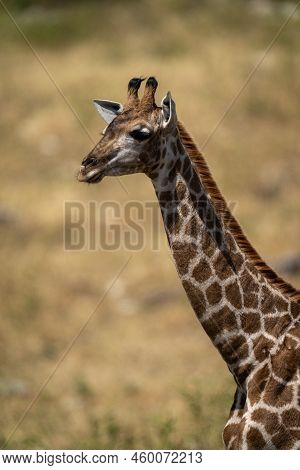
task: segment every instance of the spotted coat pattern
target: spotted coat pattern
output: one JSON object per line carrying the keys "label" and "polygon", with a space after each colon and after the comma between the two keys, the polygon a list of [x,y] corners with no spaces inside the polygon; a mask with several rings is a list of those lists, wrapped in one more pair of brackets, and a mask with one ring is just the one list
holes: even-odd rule
{"label": "spotted coat pattern", "polygon": [[[226,362],[237,383],[237,389],[230,416],[223,433],[224,443],[228,449],[300,449],[300,305],[272,287],[268,282],[252,265],[239,247],[226,224],[221,220],[224,242],[228,248],[233,268],[211,234],[211,216],[209,222],[204,218],[213,209],[209,196],[183,146],[177,130],[161,142],[161,151],[162,158],[159,170],[152,179],[160,205],[167,235],[180,278],[197,317]],[[208,209],[203,211],[203,198]]]}
{"label": "spotted coat pattern", "polygon": [[[158,82],[151,76],[147,81],[143,98],[139,101],[138,92],[142,79],[131,79],[128,88],[128,100],[123,109],[120,105],[112,104],[109,110],[118,109],[115,119],[110,123],[100,142],[83,161],[78,180],[95,183],[108,176],[142,172],[151,178],[159,201],[166,232],[181,281],[198,319],[227,364],[236,381],[237,387],[230,415],[223,433],[224,445],[229,449],[300,449],[300,302],[279,286],[280,278],[272,282],[273,273],[268,275],[255,264],[248,251],[241,244],[236,233],[214,200],[214,195],[190,157],[188,148],[180,137],[180,126],[176,119],[175,105],[168,94],[163,101],[160,109],[153,101]],[[103,106],[108,106],[103,102],[98,102]]]}

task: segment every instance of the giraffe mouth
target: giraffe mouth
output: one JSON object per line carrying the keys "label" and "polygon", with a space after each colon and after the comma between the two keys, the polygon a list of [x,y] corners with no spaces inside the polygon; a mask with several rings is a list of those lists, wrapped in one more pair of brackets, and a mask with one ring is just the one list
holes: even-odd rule
{"label": "giraffe mouth", "polygon": [[104,169],[95,168],[87,171],[83,164],[82,165],[77,176],[77,179],[79,182],[92,183],[92,184],[100,182],[104,177]]}
{"label": "giraffe mouth", "polygon": [[115,164],[111,166],[107,164],[98,168],[88,168],[84,165],[81,166],[79,171],[77,175],[77,181],[81,182],[93,184],[98,183],[106,176],[120,176],[137,173],[142,173],[144,170],[143,166],[139,165],[134,161],[130,162],[127,162],[126,165],[122,164],[116,162]]}
{"label": "giraffe mouth", "polygon": [[111,153],[100,158],[94,155],[93,156],[93,150],[82,162],[79,171],[77,175],[77,179],[79,182],[90,183],[94,184],[100,182],[104,177],[107,173],[107,168],[111,159],[116,156],[116,152],[111,152]]}

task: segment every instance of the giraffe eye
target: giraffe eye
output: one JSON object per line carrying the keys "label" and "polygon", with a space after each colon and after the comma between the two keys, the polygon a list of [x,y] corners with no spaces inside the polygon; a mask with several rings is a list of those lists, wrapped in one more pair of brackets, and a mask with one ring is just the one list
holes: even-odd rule
{"label": "giraffe eye", "polygon": [[151,132],[147,129],[145,128],[143,129],[138,129],[132,130],[129,134],[131,137],[138,141],[143,141],[147,139],[151,136]]}

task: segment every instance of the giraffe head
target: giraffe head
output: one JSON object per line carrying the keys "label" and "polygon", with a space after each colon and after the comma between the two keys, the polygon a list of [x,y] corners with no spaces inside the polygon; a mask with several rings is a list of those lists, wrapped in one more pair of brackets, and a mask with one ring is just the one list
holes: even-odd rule
{"label": "giraffe head", "polygon": [[174,101],[168,91],[159,108],[155,102],[155,94],[158,84],[154,77],[149,77],[146,83],[144,94],[140,100],[138,92],[143,79],[139,78],[134,78],[129,81],[127,102],[123,105],[116,102],[104,100],[94,100],[95,106],[107,124],[100,141],[83,160],[77,179],[82,182],[93,183],[99,182],[106,176],[118,176],[135,173],[144,173],[151,177],[155,176],[155,172],[160,165],[160,161],[162,157],[162,142],[166,140],[167,135],[175,131],[177,121]]}

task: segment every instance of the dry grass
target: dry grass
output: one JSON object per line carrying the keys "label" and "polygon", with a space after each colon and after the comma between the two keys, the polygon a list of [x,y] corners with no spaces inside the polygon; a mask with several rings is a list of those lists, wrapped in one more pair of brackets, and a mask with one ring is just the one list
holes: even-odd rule
{"label": "dry grass", "polygon": [[[92,146],[88,137],[8,18],[1,14],[1,174],[1,319],[0,346],[1,350],[0,391],[3,402],[0,423],[1,436],[4,440],[70,341],[80,328],[129,254],[125,251],[65,252],[63,248],[63,200],[118,200],[155,200],[151,185],[141,174],[121,179],[128,190],[127,195],[116,179],[107,179],[99,187],[79,185],[74,177],[82,158]],[[196,321],[178,280],[161,227],[162,245],[160,252],[152,252],[147,244],[143,251],[134,254],[129,264],[9,444],[10,448],[172,448],[220,448],[222,427],[228,414],[234,386],[225,366]],[[160,81],[159,96],[170,88],[176,101],[179,116],[199,144],[203,142],[284,19],[284,9],[278,7],[264,15],[249,3],[227,2],[157,1],[133,2],[79,3],[71,8],[16,11],[16,18],[60,87],[96,141],[102,125],[91,105],[91,98],[100,97],[123,101],[128,79],[135,75],[155,74]],[[281,256],[299,250],[299,105],[299,18],[295,18],[286,29],[256,75],[205,150],[212,171],[227,198],[237,202],[237,215],[254,245],[271,263]],[[288,279],[299,286],[300,276]],[[148,234],[151,222],[147,219],[144,224]],[[157,293],[161,301],[155,304]]]}

